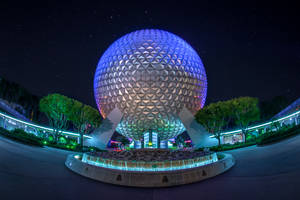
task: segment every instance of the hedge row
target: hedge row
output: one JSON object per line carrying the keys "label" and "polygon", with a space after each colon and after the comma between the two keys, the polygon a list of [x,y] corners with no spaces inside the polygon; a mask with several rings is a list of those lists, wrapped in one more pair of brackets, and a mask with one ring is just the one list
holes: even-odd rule
{"label": "hedge row", "polygon": [[[277,142],[284,139],[294,135],[300,134],[300,125],[297,125],[297,126],[281,128],[280,130],[276,131],[268,132],[256,138],[254,138],[250,140],[246,143],[240,142],[242,143],[228,144],[224,144],[220,146],[215,146],[208,148],[212,151],[217,151],[215,152],[221,151],[225,151],[240,148],[249,146],[254,145],[263,145],[272,143]],[[202,151],[204,150],[204,148],[200,148],[197,150]]]}
{"label": "hedge row", "polygon": [[41,138],[40,138],[33,134],[29,133],[26,132],[21,129],[15,129],[11,131],[9,131],[5,129],[0,127],[0,135],[22,143],[31,145],[36,146],[43,147],[44,145]]}
{"label": "hedge row", "polygon": [[256,143],[256,141],[254,140],[250,140],[252,141],[248,141],[247,143],[242,143],[238,142],[240,143],[230,144],[224,144],[220,146],[215,146],[208,148],[212,151],[225,151],[239,148],[255,145]]}
{"label": "hedge row", "polygon": [[296,126],[295,126],[286,130],[278,130],[280,131],[269,132],[261,136],[257,139],[257,144],[259,145],[263,145],[272,143],[277,142],[284,139],[294,135],[296,135],[300,133],[300,125]]}
{"label": "hedge row", "polygon": [[[73,151],[80,152],[82,151],[81,147],[80,146],[80,145],[61,144],[57,143],[47,143],[46,146],[47,146],[60,149]],[[107,150],[102,150],[97,148],[97,147],[88,146],[84,146],[83,149],[83,152],[101,151],[105,151]]]}
{"label": "hedge row", "polygon": [[[1,127],[0,128],[0,135],[1,135],[8,138],[25,144],[37,146],[41,147],[46,146],[72,151],[81,151],[80,145],[74,143],[73,141],[64,139],[66,143],[61,143],[54,140],[52,136],[51,141],[49,136],[49,138],[45,138],[39,137],[31,133],[28,133],[21,129],[15,129],[11,131],[9,131]],[[98,147],[84,146],[84,152],[99,151],[103,151],[103,150],[96,148]]]}

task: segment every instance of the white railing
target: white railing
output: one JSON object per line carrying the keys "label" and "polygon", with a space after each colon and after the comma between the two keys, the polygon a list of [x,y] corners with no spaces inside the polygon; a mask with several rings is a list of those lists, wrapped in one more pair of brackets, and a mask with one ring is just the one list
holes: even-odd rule
{"label": "white railing", "polygon": [[[290,119],[298,117],[298,116],[300,113],[300,111],[297,111],[293,113],[286,116],[282,117],[281,118],[272,120],[268,122],[263,123],[256,125],[251,126],[246,129],[248,131],[255,130],[259,128],[264,128],[268,127],[273,123],[277,122],[281,122],[285,121],[285,120],[290,118]],[[241,133],[242,131],[242,129],[236,129],[238,130],[234,130],[221,133],[221,136],[226,135],[234,134],[237,133]],[[210,137],[210,138],[214,138],[215,136],[213,135],[211,136]]]}
{"label": "white railing", "polygon": [[[28,127],[32,127],[31,128],[40,130],[44,132],[44,133],[46,132],[55,133],[55,131],[56,130],[50,127],[42,126],[31,122],[27,122],[8,115],[1,112],[0,113],[0,118],[1,116],[4,120],[4,124],[6,121],[10,123],[11,126],[15,126],[17,128],[21,128],[16,124],[18,123],[24,126],[24,129]],[[79,137],[81,135],[78,133],[73,132],[69,131],[59,130],[57,132],[63,135],[66,135],[75,137]],[[84,138],[88,138],[89,139],[93,137],[86,135],[85,135],[84,134]],[[3,128],[5,128],[4,126]]]}

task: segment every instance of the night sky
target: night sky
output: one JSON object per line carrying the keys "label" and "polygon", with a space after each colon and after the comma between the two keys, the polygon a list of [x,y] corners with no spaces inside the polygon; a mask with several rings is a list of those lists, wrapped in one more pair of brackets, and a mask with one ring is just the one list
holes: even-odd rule
{"label": "night sky", "polygon": [[[300,20],[299,7],[283,1],[277,5],[273,2],[266,4],[255,3],[255,1],[244,1],[240,4],[224,1],[218,2],[212,1],[195,4],[184,1],[180,3],[176,1],[147,1],[118,3],[111,1],[107,3],[85,1],[58,3],[51,1],[47,4],[39,4],[26,1],[22,4],[11,0],[9,4],[1,2],[0,11],[1,26],[0,39],[0,76],[20,84],[36,95],[42,96],[50,93],[57,92],[75,98],[96,107],[93,95],[93,80],[98,60],[111,43],[125,34],[139,29],[154,28],[166,30],[183,38],[199,53],[206,70],[208,81],[208,102],[228,99],[240,96],[253,96],[265,100],[275,96],[285,94],[295,98],[300,97]],[[47,1],[38,1],[42,3]]]}

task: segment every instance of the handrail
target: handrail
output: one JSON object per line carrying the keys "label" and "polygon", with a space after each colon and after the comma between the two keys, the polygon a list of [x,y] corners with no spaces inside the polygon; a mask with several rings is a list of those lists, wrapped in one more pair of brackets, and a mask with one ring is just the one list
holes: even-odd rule
{"label": "handrail", "polygon": [[[275,122],[278,122],[294,116],[300,114],[300,111],[297,111],[293,113],[284,117],[282,117],[278,119],[272,120],[268,122],[263,123],[258,125],[254,125],[245,129],[246,130],[251,130],[263,127],[263,126],[267,126]],[[242,129],[238,129],[238,130],[229,131],[221,133],[221,136],[225,135],[229,135],[230,134],[242,132]],[[211,138],[215,138],[215,137],[213,134],[212,136],[208,136]]]}
{"label": "handrail", "polygon": [[[55,132],[55,129],[48,127],[39,125],[29,122],[24,121],[11,116],[4,113],[0,112],[0,116],[2,116],[9,119],[13,120],[26,125],[32,127],[41,129],[45,131],[48,131]],[[69,135],[77,137],[81,136],[79,135],[81,134],[69,131],[58,130],[58,134],[59,133],[66,135]],[[93,137],[86,135],[84,135],[84,139],[85,138],[91,139]]]}
{"label": "handrail", "polygon": [[[39,125],[29,122],[24,121],[0,112],[0,116],[14,120],[18,122],[26,125],[31,127],[38,128],[43,130],[55,132],[55,129],[48,127]],[[267,126],[275,122],[278,122],[294,116],[300,114],[300,111],[297,111],[293,113],[284,117],[264,123],[258,125],[254,125],[250,127],[249,127],[245,130],[250,130],[260,128],[264,126]],[[81,134],[69,131],[58,130],[59,133],[66,135],[71,135],[77,137],[81,136],[79,135]],[[238,129],[238,130],[229,131],[221,133],[221,136],[230,134],[242,132],[242,129]],[[83,136],[86,138],[90,139],[93,137],[86,135]],[[213,135],[208,137],[213,138],[216,137]]]}

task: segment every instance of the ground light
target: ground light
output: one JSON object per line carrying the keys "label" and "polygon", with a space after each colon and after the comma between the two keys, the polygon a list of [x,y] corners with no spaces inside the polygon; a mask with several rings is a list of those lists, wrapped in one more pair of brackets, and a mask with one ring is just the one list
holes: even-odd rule
{"label": "ground light", "polygon": [[[257,125],[252,126],[246,129],[247,130],[251,130],[259,128],[270,125],[275,122],[277,122],[290,118],[299,114],[300,114],[300,111],[296,111],[298,112],[295,112],[291,114],[281,118],[274,120],[264,123]],[[242,129],[237,129],[239,130],[230,131],[221,133],[221,136],[235,133],[239,133],[242,132]],[[210,138],[214,138],[215,136],[213,135],[211,136],[210,137]]]}
{"label": "ground light", "polygon": [[190,151],[159,149],[138,149],[119,152],[93,152],[81,154],[70,154],[64,164],[71,170],[83,176],[104,182],[113,184],[140,187],[164,187],[191,183],[203,180],[215,176],[228,170],[235,164],[234,158],[229,154],[210,152],[206,151]]}
{"label": "ground light", "polygon": [[[140,172],[149,171],[155,172],[160,171],[169,171],[187,169],[194,168],[202,166],[213,163],[218,161],[217,154],[215,153],[211,153],[207,155],[190,159],[169,161],[152,161],[148,162],[144,161],[133,161],[121,160],[105,159],[100,157],[94,156],[87,154],[83,154],[81,161],[88,164],[105,168],[112,169],[130,171],[142,171]],[[75,155],[74,158],[79,158],[79,155]]]}
{"label": "ground light", "polygon": [[[51,128],[44,126],[39,125],[32,123],[31,123],[21,120],[18,119],[8,115],[1,112],[0,111],[0,116],[2,116],[9,119],[13,120],[22,124],[30,126],[30,127],[42,129],[44,131],[49,131],[53,132],[56,131],[52,128]],[[58,133],[60,133],[64,135],[69,135],[77,137],[81,136],[80,135],[80,134],[68,131],[66,131],[58,130]],[[92,139],[91,138],[93,137],[86,135],[83,136],[86,138]]]}

